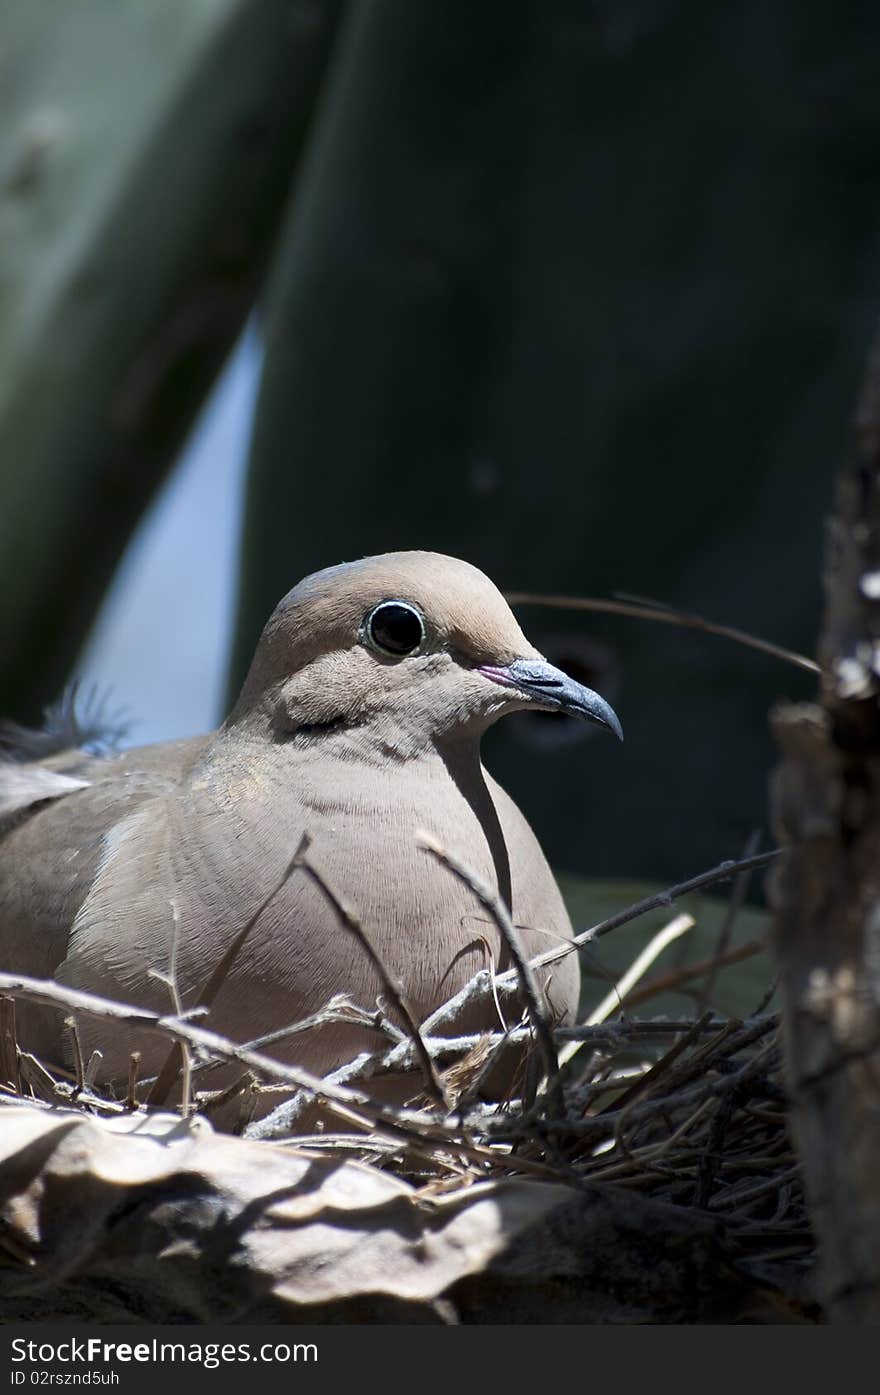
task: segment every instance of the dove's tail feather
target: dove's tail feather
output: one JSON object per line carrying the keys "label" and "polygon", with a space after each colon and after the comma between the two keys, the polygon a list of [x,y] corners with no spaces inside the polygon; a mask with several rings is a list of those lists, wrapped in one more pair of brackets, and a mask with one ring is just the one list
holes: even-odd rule
{"label": "dove's tail feather", "polygon": [[[44,725],[40,728],[31,728],[9,720],[0,721],[0,760],[6,765],[46,760],[65,751],[84,749],[93,754],[109,754],[117,749],[127,733],[129,724],[122,711],[108,711],[110,695],[107,691],[101,692],[95,687],[83,695],[79,680],[74,680],[56,702],[44,710]],[[5,769],[0,774],[0,783],[5,783],[6,773]]]}
{"label": "dove's tail feather", "polygon": [[85,787],[90,783],[83,779],[66,775],[35,765],[27,765],[0,760],[0,818],[4,818],[47,799],[55,799]]}

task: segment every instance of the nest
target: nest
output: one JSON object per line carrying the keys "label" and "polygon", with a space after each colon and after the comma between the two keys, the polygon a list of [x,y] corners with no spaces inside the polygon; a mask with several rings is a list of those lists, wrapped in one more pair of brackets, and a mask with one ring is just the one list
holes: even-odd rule
{"label": "nest", "polygon": [[[152,1015],[170,1045],[168,1080],[184,1071],[183,1116],[208,1116],[238,1098],[244,1121],[255,1102],[275,1106],[234,1139],[202,1130],[198,1137],[205,1186],[228,1217],[230,1148],[243,1150],[236,1165],[238,1220],[265,1194],[265,1157],[297,1169],[294,1186],[301,1194],[306,1177],[317,1178],[312,1222],[322,1221],[309,1254],[320,1257],[331,1218],[321,1189],[349,1174],[363,1201],[363,1237],[375,1238],[377,1197],[408,1209],[395,1273],[406,1275],[418,1259],[419,1281],[389,1278],[388,1262],[368,1263],[366,1238],[330,1296],[293,1284],[282,1245],[234,1311],[195,1306],[163,1275],[160,1306],[141,1293],[119,1309],[120,1278],[115,1274],[112,1305],[91,1307],[86,1315],[127,1321],[135,1309],[157,1320],[290,1319],[292,1308],[332,1320],[410,1320],[413,1303],[423,1320],[506,1321],[810,1321],[820,1318],[811,1283],[816,1252],[788,1124],[772,986],[748,1018],[722,1016],[708,1005],[744,949],[731,948],[730,927],[749,872],[771,860],[772,853],[726,865],[636,906],[578,937],[587,942],[692,889],[735,876],[734,896],[714,953],[703,963],[645,977],[653,953],[681,931],[682,916],[667,924],[584,1021],[563,1027],[547,1020],[532,965],[519,956],[515,930],[497,898],[440,848],[434,854],[467,883],[500,925],[516,967],[496,979],[485,971],[420,1028],[412,1021],[398,984],[370,1011],[338,997],[322,1014],[369,1022],[384,1039],[381,1049],[316,1082],[271,1057],[271,1043],[236,1044],[214,1035],[196,1014]],[[1,1100],[12,1109],[49,1120],[68,1110],[128,1138],[162,1130],[163,1112],[150,1125],[134,1063],[127,1098],[111,1098],[91,1085],[94,1062],[79,1062],[68,1080],[20,1048],[15,1039],[14,997],[20,995],[119,1018],[136,1013],[140,1027],[150,1014],[43,983],[0,976]],[[0,1262],[0,1280],[20,1316],[33,1315],[16,1264],[31,1243],[6,1217],[7,1265]],[[475,1036],[451,1036],[461,1005],[492,993],[505,1028]],[[486,1104],[479,1089],[498,1053],[518,1049],[521,1065],[510,1098]],[[657,993],[685,984],[701,1009],[688,1016],[650,1016]],[[377,1082],[401,1068],[422,1074],[406,1106],[383,1103]],[[201,1087],[202,1071],[217,1059],[241,1064],[241,1077],[220,1095]],[[102,1264],[106,1238],[99,1228],[77,1244],[79,1280]],[[218,1214],[205,1221],[201,1257],[205,1276],[217,1261]],[[95,1177],[108,1175],[100,1126],[90,1122],[86,1150],[96,1149]],[[324,1108],[322,1129],[290,1137],[317,1097]],[[81,1315],[64,1283],[54,1287],[53,1316]],[[17,1209],[46,1182],[31,1170],[19,1180]],[[54,1254],[52,1237],[32,1210],[37,1255]],[[485,1202],[491,1196],[501,1221],[486,1240]],[[439,1254],[430,1283],[423,1250],[428,1235]],[[81,1163],[57,1162],[60,1177],[81,1176]],[[154,1081],[145,1083],[155,1108],[167,1106]]]}

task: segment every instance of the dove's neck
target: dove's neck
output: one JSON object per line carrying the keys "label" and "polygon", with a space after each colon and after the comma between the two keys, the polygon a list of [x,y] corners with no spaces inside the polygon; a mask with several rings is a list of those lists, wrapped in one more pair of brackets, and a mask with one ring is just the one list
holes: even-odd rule
{"label": "dove's neck", "polygon": [[250,824],[252,810],[273,809],[269,838],[284,829],[289,844],[305,829],[333,827],[339,838],[351,822],[362,828],[365,820],[386,831],[393,828],[410,843],[413,857],[417,855],[416,831],[425,828],[443,843],[456,845],[483,834],[501,897],[511,905],[511,871],[507,845],[492,789],[481,763],[479,733],[467,730],[434,738],[403,758],[398,741],[389,748],[389,738],[371,723],[363,727],[271,742],[239,727],[233,732],[220,732],[192,778],[210,802],[218,789],[222,791],[224,816]]}
{"label": "dove's neck", "polygon": [[302,721],[289,725],[278,722],[277,715],[256,707],[243,713],[234,712],[213,739],[207,759],[224,758],[229,754],[246,760],[264,760],[290,767],[314,760],[333,762],[357,760],[370,767],[405,764],[414,761],[453,760],[457,766],[479,767],[480,738],[491,721],[478,717],[458,721],[432,722],[429,715],[418,709],[328,712],[326,720]]}

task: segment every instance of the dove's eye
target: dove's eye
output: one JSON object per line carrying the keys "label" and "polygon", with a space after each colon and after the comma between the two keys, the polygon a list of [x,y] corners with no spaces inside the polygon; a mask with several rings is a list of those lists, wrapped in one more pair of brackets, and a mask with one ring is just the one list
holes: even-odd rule
{"label": "dove's eye", "polygon": [[420,612],[410,604],[397,600],[389,600],[379,604],[366,616],[363,629],[365,636],[372,647],[384,654],[397,658],[407,657],[419,651],[425,640],[425,624]]}

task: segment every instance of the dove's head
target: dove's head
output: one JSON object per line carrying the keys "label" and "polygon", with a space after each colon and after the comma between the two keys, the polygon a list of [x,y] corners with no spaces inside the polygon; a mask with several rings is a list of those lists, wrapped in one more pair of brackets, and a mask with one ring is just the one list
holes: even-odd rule
{"label": "dove's head", "polygon": [[434,741],[461,737],[475,739],[504,713],[530,709],[559,712],[597,723],[622,736],[619,720],[604,699],[548,663],[526,639],[502,594],[480,570],[461,560],[433,553],[412,551],[385,554],[331,567],[306,577],[281,601],[263,631],[249,675],[230,721],[268,722],[275,738],[310,742],[357,729],[378,740],[389,755],[415,755]]}

